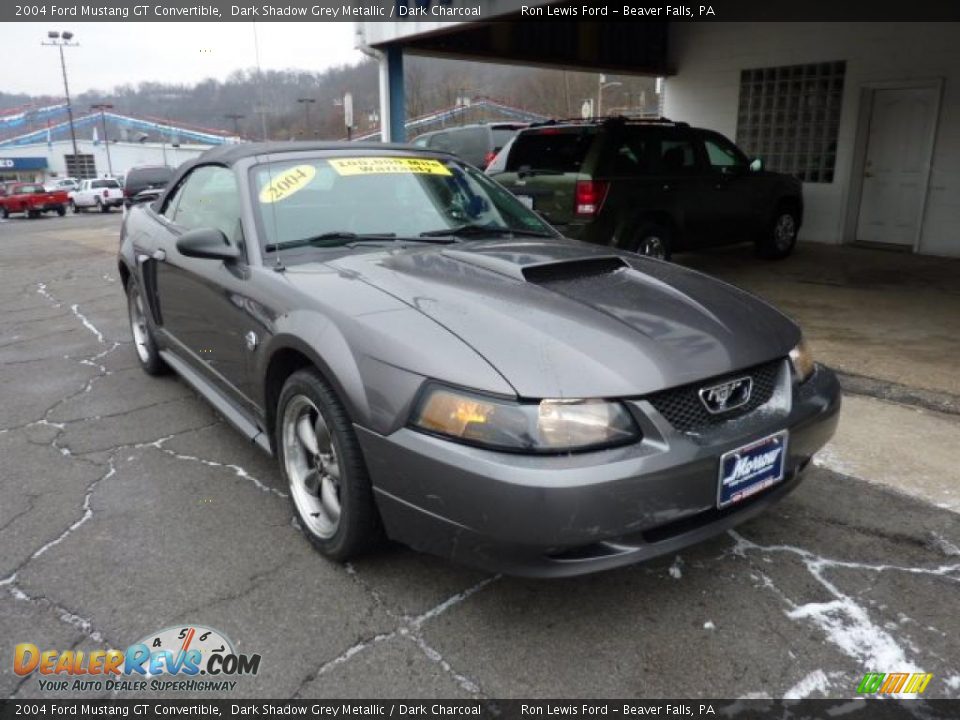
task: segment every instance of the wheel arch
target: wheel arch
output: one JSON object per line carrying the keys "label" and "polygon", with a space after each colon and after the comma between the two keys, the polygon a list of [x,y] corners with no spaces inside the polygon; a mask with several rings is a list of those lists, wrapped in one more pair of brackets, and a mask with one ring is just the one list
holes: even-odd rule
{"label": "wheel arch", "polygon": [[276,451],[275,434],[277,415],[277,404],[285,382],[294,373],[305,368],[312,368],[328,383],[343,404],[351,421],[363,423],[367,415],[365,393],[359,371],[345,342],[341,338],[339,343],[333,341],[329,332],[324,334],[324,353],[318,352],[312,343],[297,335],[285,333],[275,335],[265,350],[259,372],[259,386],[262,390],[262,403],[265,429],[269,436],[272,450]]}
{"label": "wheel arch", "polygon": [[615,232],[615,246],[624,250],[634,251],[635,235],[644,224],[654,223],[664,226],[671,232],[673,242],[676,243],[679,235],[679,225],[671,212],[663,209],[648,209],[628,216],[623,219]]}

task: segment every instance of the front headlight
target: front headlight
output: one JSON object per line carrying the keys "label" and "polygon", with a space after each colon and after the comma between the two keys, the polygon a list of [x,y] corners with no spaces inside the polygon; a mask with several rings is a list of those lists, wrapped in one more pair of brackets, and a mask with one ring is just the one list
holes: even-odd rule
{"label": "front headlight", "polygon": [[795,373],[799,382],[801,383],[808,379],[814,372],[815,365],[812,353],[809,348],[805,340],[801,338],[800,343],[788,354]]}
{"label": "front headlight", "polygon": [[485,396],[433,385],[427,389],[414,411],[412,421],[415,428],[461,441],[494,449],[540,453],[578,451],[634,442],[640,438],[639,428],[623,403],[600,400],[547,400],[526,403]]}

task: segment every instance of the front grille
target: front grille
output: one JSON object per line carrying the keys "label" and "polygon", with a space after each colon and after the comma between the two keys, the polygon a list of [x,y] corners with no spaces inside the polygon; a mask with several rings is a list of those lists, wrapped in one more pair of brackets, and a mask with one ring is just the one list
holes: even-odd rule
{"label": "front grille", "polygon": [[[645,399],[676,429],[683,432],[691,432],[706,429],[745,415],[765,404],[770,400],[773,394],[782,360],[771,362],[726,375],[712,378],[647,396]],[[751,377],[753,382],[750,400],[741,407],[717,414],[709,413],[699,395],[700,388],[713,385],[745,376]]]}

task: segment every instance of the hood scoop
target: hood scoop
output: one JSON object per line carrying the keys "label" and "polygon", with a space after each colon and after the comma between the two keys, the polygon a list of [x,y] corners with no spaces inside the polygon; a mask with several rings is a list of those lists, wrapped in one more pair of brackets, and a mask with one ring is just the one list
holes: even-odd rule
{"label": "hood scoop", "polygon": [[625,260],[615,255],[602,255],[586,256],[557,259],[545,259],[532,254],[518,253],[482,253],[451,249],[445,249],[441,252],[446,257],[520,281],[535,284],[545,284],[557,281],[566,281],[601,276],[629,267]]}

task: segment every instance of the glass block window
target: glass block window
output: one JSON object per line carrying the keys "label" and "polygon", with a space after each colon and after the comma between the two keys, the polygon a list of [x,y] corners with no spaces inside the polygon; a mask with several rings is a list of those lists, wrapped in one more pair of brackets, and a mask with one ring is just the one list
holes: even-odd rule
{"label": "glass block window", "polygon": [[97,177],[96,165],[93,154],[80,154],[76,156],[72,154],[65,154],[66,173],[68,177],[73,177],[79,179],[91,179]]}
{"label": "glass block window", "polygon": [[793,175],[805,182],[828,183],[833,182],[845,70],[845,61],[751,69],[741,71],[736,142],[749,156],[761,158],[768,169]]}

